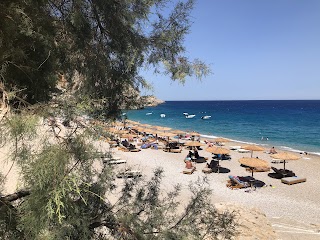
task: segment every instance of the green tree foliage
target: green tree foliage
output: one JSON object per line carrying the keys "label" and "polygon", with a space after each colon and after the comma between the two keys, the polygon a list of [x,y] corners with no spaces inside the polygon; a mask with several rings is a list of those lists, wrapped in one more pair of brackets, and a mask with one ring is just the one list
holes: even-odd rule
{"label": "green tree foliage", "polygon": [[55,88],[56,82],[55,78],[56,64],[56,60],[54,46],[55,29],[53,25],[54,21],[47,13],[45,1],[33,1],[5,0],[0,2],[0,15],[1,19],[0,26],[0,81],[4,83],[7,91],[11,91],[15,90],[22,91],[19,95],[29,102],[34,103],[40,101],[48,100],[49,94]]}
{"label": "green tree foliage", "polygon": [[[185,202],[186,206],[181,205],[179,200],[180,186],[176,186],[171,192],[164,192],[161,188],[161,180],[164,172],[160,169],[155,169],[152,179],[127,179],[123,182],[115,181],[116,176],[113,167],[107,164],[96,167],[101,162],[100,153],[96,150],[97,140],[103,134],[104,128],[96,124],[83,128],[75,121],[70,123],[74,128],[63,128],[64,134],[57,134],[58,129],[53,125],[39,129],[35,116],[24,113],[24,119],[15,114],[0,125],[1,130],[7,133],[1,140],[11,144],[13,154],[11,160],[15,162],[20,170],[22,188],[17,193],[0,196],[0,233],[3,239],[131,239],[199,239],[223,237],[227,239],[234,235],[235,225],[233,213],[218,213],[210,201],[210,192],[203,181],[190,186],[191,198]],[[116,195],[117,201],[111,197]]]}
{"label": "green tree foliage", "polygon": [[209,72],[207,66],[197,59],[192,62],[185,57],[184,36],[188,33],[190,26],[190,12],[193,6],[193,0],[184,2],[178,1],[174,7],[172,1],[156,0],[63,0],[39,0],[13,1],[5,0],[0,3],[0,17],[3,19],[0,24],[0,50],[1,80],[8,90],[17,89],[23,89],[20,95],[25,97],[28,102],[33,103],[48,99],[54,88],[60,73],[64,76],[70,84],[70,88],[77,92],[77,96],[89,95],[91,99],[104,99],[104,107],[107,116],[119,114],[119,107],[125,101],[131,101],[124,98],[122,92],[128,88],[139,89],[147,84],[140,74],[142,69],[149,66],[154,67],[155,72],[161,72],[169,75],[174,80],[184,82],[187,76],[201,77]]}

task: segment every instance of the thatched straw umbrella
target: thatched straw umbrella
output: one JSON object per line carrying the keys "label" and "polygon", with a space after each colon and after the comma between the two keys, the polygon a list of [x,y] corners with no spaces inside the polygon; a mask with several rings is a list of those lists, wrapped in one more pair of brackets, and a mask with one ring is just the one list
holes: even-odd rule
{"label": "thatched straw umbrella", "polygon": [[286,161],[291,160],[296,160],[300,159],[300,156],[298,156],[294,154],[286,152],[280,152],[282,153],[272,154],[271,156],[272,158],[277,159],[284,160],[284,171],[285,169],[285,165]]}
{"label": "thatched straw umbrella", "polygon": [[240,147],[243,149],[252,151],[251,152],[251,159],[253,155],[253,151],[262,151],[266,150],[264,148],[257,145],[245,145],[247,146]]}
{"label": "thatched straw umbrella", "polygon": [[250,167],[250,168],[252,172],[252,178],[253,176],[253,169],[256,168],[269,167],[269,165],[267,161],[257,158],[242,158],[238,160],[240,161],[239,162],[244,165]]}

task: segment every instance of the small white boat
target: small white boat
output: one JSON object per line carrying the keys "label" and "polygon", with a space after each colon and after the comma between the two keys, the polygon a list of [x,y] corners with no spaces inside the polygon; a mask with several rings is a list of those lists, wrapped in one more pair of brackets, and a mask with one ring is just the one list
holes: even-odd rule
{"label": "small white boat", "polygon": [[207,115],[205,116],[203,116],[200,118],[206,120],[211,118],[211,116]]}
{"label": "small white boat", "polygon": [[151,115],[153,113],[146,113],[146,115]]}
{"label": "small white boat", "polygon": [[167,116],[164,114],[160,114],[161,119],[162,118],[165,118]]}
{"label": "small white boat", "polygon": [[192,115],[187,115],[184,117],[189,118],[193,118],[197,115],[190,114]]}

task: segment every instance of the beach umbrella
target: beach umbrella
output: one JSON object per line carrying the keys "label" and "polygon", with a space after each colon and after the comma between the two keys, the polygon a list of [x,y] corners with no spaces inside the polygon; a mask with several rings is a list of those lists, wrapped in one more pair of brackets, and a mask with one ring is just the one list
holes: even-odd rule
{"label": "beach umbrella", "polygon": [[187,132],[180,130],[171,130],[171,132],[176,134],[179,135],[183,135]]}
{"label": "beach umbrella", "polygon": [[184,144],[185,146],[196,147],[202,146],[206,145],[202,143],[197,141],[189,141]]}
{"label": "beach umbrella", "polygon": [[212,153],[217,154],[221,154],[219,155],[224,154],[228,154],[230,151],[227,149],[220,147],[209,147],[205,149],[206,151]]}
{"label": "beach umbrella", "polygon": [[119,135],[128,133],[128,130],[118,130],[118,132],[116,132],[118,135],[119,133]]}
{"label": "beach umbrella", "polygon": [[257,158],[241,158],[240,160],[239,158],[239,163],[244,165],[250,167],[250,168],[252,172],[252,178],[253,176],[253,170],[254,168],[258,168],[269,167],[269,165],[267,161]]}
{"label": "beach umbrella", "polygon": [[167,137],[169,142],[170,137],[173,137],[177,135],[178,134],[175,134],[170,132],[164,133],[165,132],[160,132],[159,131],[158,136],[165,137]]}
{"label": "beach umbrella", "polygon": [[[227,149],[220,147],[209,147],[205,149],[206,151],[214,154],[218,154],[220,155],[224,154],[228,154],[230,151]],[[218,174],[219,172],[219,165],[220,167],[219,161],[222,159],[218,158]]]}
{"label": "beach umbrella", "polygon": [[128,133],[123,133],[122,135],[121,133],[121,138],[128,138],[129,139],[135,137],[136,135]]}
{"label": "beach umbrella", "polygon": [[166,132],[157,132],[157,134],[163,137],[172,137],[177,136],[177,134],[169,132],[164,133]]}
{"label": "beach umbrella", "polygon": [[212,140],[215,142],[230,142],[230,140],[225,138],[216,138]]}
{"label": "beach umbrella", "polygon": [[107,131],[113,133],[117,134],[121,134],[128,133],[128,131],[126,130],[121,130],[114,128],[110,128],[108,129],[107,130]]}
{"label": "beach umbrella", "polygon": [[282,153],[272,154],[271,156],[272,158],[277,159],[284,160],[284,171],[285,169],[285,165],[286,161],[291,160],[296,160],[300,159],[300,156],[298,156],[294,154],[287,152],[280,152]]}
{"label": "beach umbrella", "polygon": [[257,145],[245,145],[247,146],[242,146],[241,148],[246,150],[250,150],[251,152],[251,157],[252,159],[253,151],[262,151],[266,150],[264,148]]}

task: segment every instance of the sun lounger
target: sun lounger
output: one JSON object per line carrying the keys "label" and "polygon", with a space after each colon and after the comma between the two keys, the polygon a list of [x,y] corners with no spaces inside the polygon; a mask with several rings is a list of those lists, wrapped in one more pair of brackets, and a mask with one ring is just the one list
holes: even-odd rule
{"label": "sun lounger", "polygon": [[178,148],[180,149],[169,149],[169,152],[176,153],[181,153],[182,151],[182,149]]}
{"label": "sun lounger", "polygon": [[295,173],[291,171],[286,169],[287,170],[282,169],[278,169],[274,167],[271,167],[272,170],[278,175],[275,177],[280,179],[281,178],[290,177],[294,177],[295,175]]}
{"label": "sun lounger", "polygon": [[283,183],[290,185],[303,182],[306,182],[306,178],[298,177],[284,177],[286,178],[282,178],[281,181]]}
{"label": "sun lounger", "polygon": [[192,158],[192,162],[193,161],[197,163],[204,163],[209,159],[206,157],[201,157],[197,158]]}
{"label": "sun lounger", "polygon": [[121,172],[116,175],[119,178],[130,178],[141,177],[142,175],[140,171],[138,170],[126,170],[122,172]]}
{"label": "sun lounger", "polygon": [[271,163],[277,164],[284,163],[284,160],[272,160]]}
{"label": "sun lounger", "polygon": [[131,149],[128,150],[131,152],[137,152],[141,151],[141,149],[135,148]]}
{"label": "sun lounger", "polygon": [[241,149],[241,146],[230,146],[230,148],[228,149],[232,150],[236,150]]}
{"label": "sun lounger", "polygon": [[231,176],[230,174],[229,179],[227,185],[227,187],[233,189],[237,188],[237,189],[241,188],[245,188],[250,187],[250,183],[248,182],[243,181],[237,176]]}
{"label": "sun lounger", "polygon": [[191,168],[186,168],[183,170],[183,174],[192,174],[195,170],[197,168],[193,167]]}
{"label": "sun lounger", "polygon": [[255,168],[251,169],[253,168],[246,168],[246,171],[250,172],[254,171],[252,172],[266,172],[270,171],[270,167],[259,167]]}
{"label": "sun lounger", "polygon": [[241,149],[236,150],[240,153],[249,153],[250,151],[251,150]]}
{"label": "sun lounger", "polygon": [[205,168],[201,171],[205,173],[210,173],[214,172],[217,173],[219,169],[219,165],[217,164],[220,162],[213,160],[211,160],[209,164],[207,164]]}
{"label": "sun lounger", "polygon": [[101,157],[103,161],[104,160],[119,160],[122,158],[119,156],[114,156],[108,155],[110,156],[105,156]]}
{"label": "sun lounger", "polygon": [[213,172],[213,170],[211,168],[207,167],[206,167],[202,169],[202,172],[208,174]]}
{"label": "sun lounger", "polygon": [[126,152],[129,152],[129,149],[125,147],[118,147],[118,151],[119,150]]}
{"label": "sun lounger", "polygon": [[103,163],[112,165],[117,164],[123,164],[127,162],[126,160],[118,159],[105,159],[104,158]]}

